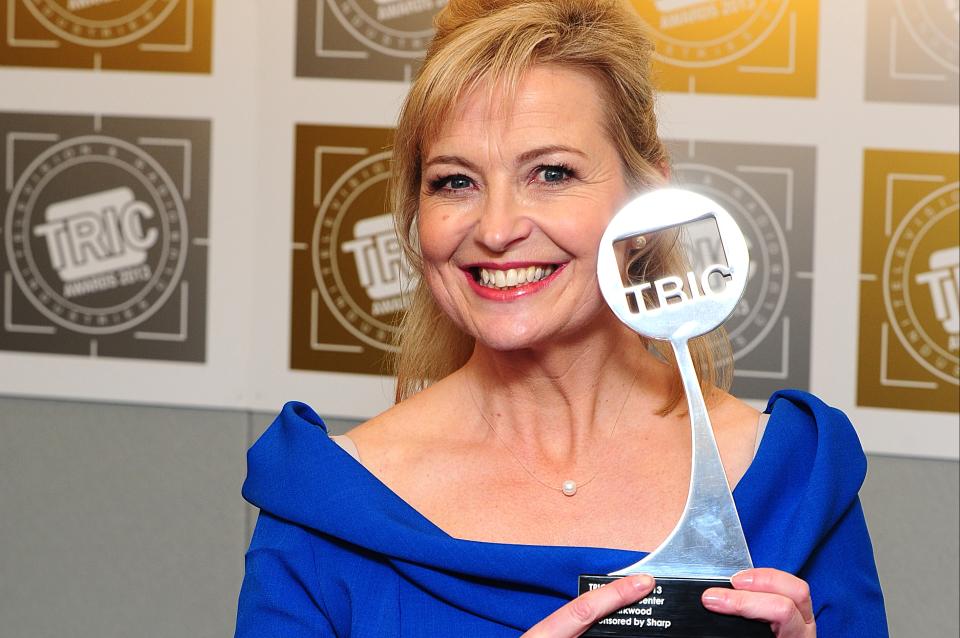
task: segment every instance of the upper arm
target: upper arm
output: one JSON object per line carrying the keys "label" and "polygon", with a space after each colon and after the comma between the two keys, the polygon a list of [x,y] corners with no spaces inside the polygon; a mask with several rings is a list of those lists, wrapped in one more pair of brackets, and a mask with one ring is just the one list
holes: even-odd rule
{"label": "upper arm", "polygon": [[235,638],[324,638],[336,636],[323,604],[313,547],[309,533],[298,526],[278,519],[265,512],[261,512],[245,561],[245,574],[239,598]]}
{"label": "upper arm", "polygon": [[817,621],[819,638],[887,638],[888,632],[883,598],[875,563],[872,545],[859,499],[855,499],[850,507],[812,555],[800,576],[806,580],[810,586]]}

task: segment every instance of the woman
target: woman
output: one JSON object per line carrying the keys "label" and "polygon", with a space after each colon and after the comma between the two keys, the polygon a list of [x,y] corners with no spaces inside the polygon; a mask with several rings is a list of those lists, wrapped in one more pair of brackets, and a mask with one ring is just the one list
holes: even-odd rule
{"label": "woman", "polygon": [[[577,636],[603,615],[649,594],[654,582],[640,575],[576,598],[577,575],[606,573],[633,563],[664,540],[683,510],[689,479],[690,431],[674,366],[616,320],[601,298],[596,281],[596,246],[609,219],[631,196],[666,181],[667,157],[656,130],[649,70],[652,46],[631,11],[616,0],[452,1],[437,17],[437,34],[400,117],[394,152],[394,199],[401,239],[420,278],[401,332],[397,405],[334,443],[311,408],[291,402],[251,451],[244,496],[262,510],[250,549],[238,618],[237,636]],[[693,347],[719,446],[757,568],[734,577],[735,590],[709,589],[702,600],[709,610],[766,621],[780,638],[886,636],[882,599],[857,492],[865,472],[863,452],[846,418],[803,392],[780,393],[770,400],[771,420],[762,434],[760,414],[721,390],[729,376],[724,338],[714,334]],[[668,272],[679,257],[655,240],[633,254],[646,270]]]}

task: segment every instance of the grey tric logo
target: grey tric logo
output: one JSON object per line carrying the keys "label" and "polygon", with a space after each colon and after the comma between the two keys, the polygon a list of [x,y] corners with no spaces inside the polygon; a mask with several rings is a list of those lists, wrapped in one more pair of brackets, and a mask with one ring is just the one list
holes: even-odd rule
{"label": "grey tric logo", "polygon": [[[674,178],[678,184],[714,199],[730,212],[742,230],[751,253],[747,287],[737,308],[725,325],[733,346],[736,365],[735,391],[745,397],[764,399],[774,390],[785,386],[809,388],[813,218],[812,209],[814,161],[813,149],[795,147],[693,142],[675,142],[671,144]],[[695,234],[690,237],[693,263],[723,263],[723,249],[713,236]]]}
{"label": "grey tric logo", "polygon": [[446,4],[448,0],[298,0],[298,15],[297,76],[362,78],[391,80],[409,80],[424,54],[433,34],[432,21],[434,14]]}
{"label": "grey tric logo", "polygon": [[[741,359],[756,348],[776,325],[788,293],[789,281],[785,276],[789,269],[789,253],[782,227],[767,202],[742,178],[721,169],[703,164],[686,163],[677,167],[685,184],[695,186],[700,192],[709,191],[735,203],[734,209],[739,212],[738,224],[743,230],[751,255],[748,273],[751,285],[726,325],[728,334],[735,348],[735,359]],[[724,252],[719,240],[708,235],[694,235],[691,240],[695,261],[709,264],[724,261]]]}
{"label": "grey tric logo", "polygon": [[46,222],[33,227],[33,233],[46,238],[51,264],[63,283],[63,296],[69,299],[100,290],[106,290],[149,279],[152,273],[150,265],[145,263],[149,250],[158,242],[158,228],[144,229],[144,221],[154,217],[155,211],[148,203],[136,200],[133,193],[128,187],[121,187],[49,205],[46,211]]}
{"label": "grey tric logo", "polygon": [[867,74],[866,95],[869,100],[927,103],[957,104],[957,94],[960,81],[960,2],[956,0],[872,0],[868,4],[869,27],[867,31]]}
{"label": "grey tric logo", "polygon": [[897,10],[903,21],[903,25],[918,46],[922,49],[943,68],[958,73],[958,44],[960,44],[958,5],[957,0],[896,0]]}
{"label": "grey tric logo", "polygon": [[[54,322],[75,331],[94,334],[117,333],[143,322],[164,304],[179,282],[186,256],[187,230],[185,206],[169,176],[151,156],[125,141],[104,136],[85,136],[58,143],[36,158],[20,178],[9,200],[5,232],[11,270],[22,291],[36,308]],[[65,173],[84,174],[85,194],[72,197],[59,186]],[[118,173],[126,177],[124,185],[117,185]]]}
{"label": "grey tric logo", "polygon": [[359,41],[373,49],[389,55],[400,57],[418,57],[422,55],[425,42],[432,34],[431,28],[423,28],[421,22],[424,17],[429,19],[438,8],[446,4],[446,0],[336,0],[329,5],[344,27]]}
{"label": "grey tric logo", "polygon": [[0,158],[4,190],[0,283],[3,301],[0,346],[3,350],[187,361],[205,360],[207,213],[207,157],[209,150],[209,123],[203,121],[17,113],[0,113]]}

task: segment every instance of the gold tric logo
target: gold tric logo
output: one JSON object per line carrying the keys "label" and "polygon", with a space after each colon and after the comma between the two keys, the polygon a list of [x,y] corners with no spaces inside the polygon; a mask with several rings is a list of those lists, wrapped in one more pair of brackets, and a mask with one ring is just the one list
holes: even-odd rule
{"label": "gold tric logo", "polygon": [[311,250],[318,291],[335,319],[360,342],[385,351],[394,351],[392,340],[396,326],[389,318],[405,310],[404,283],[409,281],[411,272],[404,258],[393,226],[392,215],[381,210],[389,174],[389,153],[383,152],[361,159],[337,179],[321,203],[315,221]]}
{"label": "gold tric logo", "polygon": [[387,186],[390,176],[390,152],[380,150],[389,144],[390,130],[298,125],[294,221],[291,362],[292,368],[375,374],[384,374],[384,356],[393,351],[397,328],[409,299],[407,294],[414,279],[395,232],[392,213],[386,208]]}
{"label": "gold tric logo", "polygon": [[633,0],[633,4],[654,38],[660,70],[661,88],[669,91],[802,96],[815,96],[818,6],[816,0]]}
{"label": "gold tric logo", "polygon": [[861,278],[860,404],[948,411],[957,411],[960,380],[960,188],[956,155],[867,151],[866,170],[863,263]]}
{"label": "gold tric logo", "polygon": [[940,322],[946,337],[946,350],[950,352],[960,351],[960,305],[957,298],[960,293],[960,246],[954,247],[931,252],[928,263],[930,269],[914,277],[916,282],[927,286],[935,316]]}
{"label": "gold tric logo", "polygon": [[208,0],[0,0],[6,18],[5,37],[0,44],[0,65],[186,72],[208,73],[210,69],[212,2]]}
{"label": "gold tric logo", "polygon": [[[374,319],[395,313],[405,308],[404,291],[404,282],[410,280],[412,273],[401,251],[394,228],[392,215],[385,214],[359,220],[353,226],[353,238],[341,243],[341,251],[353,255],[359,282],[370,301],[369,313]],[[378,341],[375,345],[389,349],[391,345]],[[387,326],[388,331],[393,326]]]}
{"label": "gold tric logo", "polygon": [[[891,325],[899,340],[917,362],[935,376],[953,384],[958,384],[958,353],[960,349],[960,311],[958,307],[958,292],[960,288],[960,248],[957,229],[958,182],[937,189],[918,202],[899,223],[885,255],[883,274],[884,301]],[[941,248],[945,240],[948,246]]]}

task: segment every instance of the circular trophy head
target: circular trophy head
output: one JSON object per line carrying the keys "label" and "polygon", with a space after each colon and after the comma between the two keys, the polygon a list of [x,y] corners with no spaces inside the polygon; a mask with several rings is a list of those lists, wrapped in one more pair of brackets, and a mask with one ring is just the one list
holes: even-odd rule
{"label": "circular trophy head", "polygon": [[[681,341],[705,334],[721,325],[734,310],[746,286],[749,264],[748,250],[743,234],[730,214],[716,202],[700,194],[680,189],[668,188],[648,192],[631,201],[613,217],[601,239],[597,266],[599,286],[607,303],[619,319],[637,333],[658,340]],[[638,246],[650,245],[656,240],[677,242],[673,249],[685,253],[683,272],[661,272],[647,280],[641,268],[626,268]],[[642,267],[644,255],[637,257]]]}

